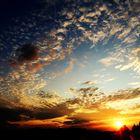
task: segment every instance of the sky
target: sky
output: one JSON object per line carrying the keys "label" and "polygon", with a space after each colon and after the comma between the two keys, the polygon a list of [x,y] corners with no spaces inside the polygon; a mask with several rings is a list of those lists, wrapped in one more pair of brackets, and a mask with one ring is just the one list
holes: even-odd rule
{"label": "sky", "polygon": [[2,0],[0,3],[0,17],[1,19],[0,26],[0,98],[1,126],[10,126],[25,127],[44,127],[48,128],[52,127],[61,128],[77,127],[84,128],[105,130],[116,129],[115,123],[119,121],[129,126],[139,122],[140,112],[140,34],[140,1],[138,0],[76,0],[31,0],[30,2],[25,0],[17,1],[19,0]]}

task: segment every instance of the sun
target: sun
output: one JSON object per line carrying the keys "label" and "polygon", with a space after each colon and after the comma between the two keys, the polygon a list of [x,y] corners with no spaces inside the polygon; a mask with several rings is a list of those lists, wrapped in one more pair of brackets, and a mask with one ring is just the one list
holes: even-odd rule
{"label": "sun", "polygon": [[118,129],[122,127],[124,124],[122,121],[116,121],[115,124],[116,128],[118,128]]}

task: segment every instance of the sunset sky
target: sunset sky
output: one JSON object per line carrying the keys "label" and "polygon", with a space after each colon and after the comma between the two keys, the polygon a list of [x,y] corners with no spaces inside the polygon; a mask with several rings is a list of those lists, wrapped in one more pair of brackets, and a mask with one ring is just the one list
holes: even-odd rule
{"label": "sunset sky", "polygon": [[109,130],[118,129],[116,124],[125,124],[130,127],[135,123],[137,124],[140,120],[140,9],[140,1],[138,0],[51,0],[30,0],[30,2],[23,0],[19,3],[18,0],[2,0],[0,3],[0,88],[0,115],[0,126],[14,126],[15,124],[19,127],[30,127],[63,128],[76,127],[92,129]]}

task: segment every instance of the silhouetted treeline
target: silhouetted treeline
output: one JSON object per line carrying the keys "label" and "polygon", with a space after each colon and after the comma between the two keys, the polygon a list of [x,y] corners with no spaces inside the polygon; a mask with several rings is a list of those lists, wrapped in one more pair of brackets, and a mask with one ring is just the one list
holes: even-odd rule
{"label": "silhouetted treeline", "polygon": [[110,131],[105,131],[91,130],[79,128],[40,128],[26,128],[19,129],[15,127],[11,128],[0,129],[0,140],[2,137],[2,140],[10,139],[19,140],[36,140],[34,139],[41,140],[52,140],[54,139],[67,140],[71,139],[70,140],[74,139],[81,140],[140,140],[140,122],[138,125],[134,125],[131,130],[126,126],[125,125],[117,131],[112,132]]}
{"label": "silhouetted treeline", "polygon": [[132,130],[132,136],[134,139],[135,140],[140,140],[140,121],[138,125],[133,125]]}

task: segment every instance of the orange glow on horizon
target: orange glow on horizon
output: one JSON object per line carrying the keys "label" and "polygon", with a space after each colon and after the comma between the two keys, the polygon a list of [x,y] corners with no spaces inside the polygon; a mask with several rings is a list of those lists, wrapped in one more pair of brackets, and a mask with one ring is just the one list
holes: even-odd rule
{"label": "orange glow on horizon", "polygon": [[115,124],[117,128],[120,128],[125,124],[121,121],[116,121]]}
{"label": "orange glow on horizon", "polygon": [[113,128],[117,129],[117,130],[124,126],[125,125],[129,127],[130,123],[131,122],[128,122],[126,118],[121,118],[117,119],[114,119],[112,123],[113,123]]}

